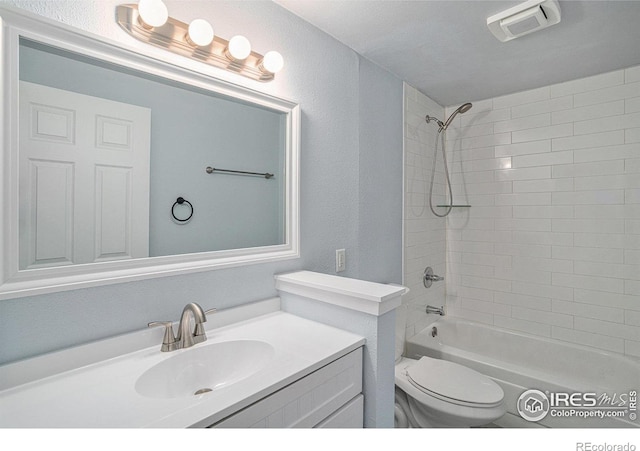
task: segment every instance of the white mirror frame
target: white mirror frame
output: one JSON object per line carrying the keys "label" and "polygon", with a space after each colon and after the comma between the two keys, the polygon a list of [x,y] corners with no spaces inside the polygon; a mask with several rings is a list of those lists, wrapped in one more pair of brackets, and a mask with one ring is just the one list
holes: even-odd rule
{"label": "white mirror frame", "polygon": [[[145,56],[138,50],[39,16],[13,8],[0,6],[1,48],[2,119],[0,133],[3,148],[0,163],[0,197],[2,201],[0,212],[0,300],[95,286],[262,263],[299,257],[299,179],[300,109],[297,104],[224,81],[200,71],[211,70],[174,57]],[[50,45],[187,84],[277,111],[286,114],[285,197],[285,243],[281,245],[155,257],[25,270],[19,270],[18,238],[19,234],[18,149],[17,121],[18,117],[18,57],[20,36]]]}

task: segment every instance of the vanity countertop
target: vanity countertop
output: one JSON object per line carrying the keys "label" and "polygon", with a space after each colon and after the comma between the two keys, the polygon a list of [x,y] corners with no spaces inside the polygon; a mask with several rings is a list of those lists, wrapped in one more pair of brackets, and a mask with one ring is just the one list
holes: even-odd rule
{"label": "vanity countertop", "polygon": [[[118,428],[141,427],[203,427],[214,423],[363,345],[365,340],[360,336],[279,311],[207,331],[207,341],[195,347],[235,340],[259,340],[269,343],[275,350],[273,357],[263,369],[240,381],[204,394],[177,398],[154,398],[142,396],[135,389],[136,381],[147,369],[182,352],[189,352],[193,348],[169,352],[160,352],[160,344],[102,360],[55,374],[47,375],[39,369],[43,376],[29,382],[6,387],[0,392],[0,427],[61,427]],[[15,379],[21,368],[31,371],[40,362],[45,365],[52,360],[44,356],[0,368],[0,378]],[[56,353],[63,360],[67,350]],[[95,346],[104,347],[104,343],[96,342]]]}

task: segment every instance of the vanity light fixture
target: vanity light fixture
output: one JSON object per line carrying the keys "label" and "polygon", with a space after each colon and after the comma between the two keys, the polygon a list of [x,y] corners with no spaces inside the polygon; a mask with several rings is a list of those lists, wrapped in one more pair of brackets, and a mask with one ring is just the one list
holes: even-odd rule
{"label": "vanity light fixture", "polygon": [[240,74],[259,81],[271,81],[275,74],[282,69],[284,62],[282,55],[275,51],[269,51],[264,56],[253,51],[247,38],[240,35],[235,36],[228,41],[216,36],[210,23],[202,19],[196,19],[187,24],[169,16],[166,5],[160,0],[141,0],[136,4],[123,4],[116,7],[117,23],[129,34],[139,40],[162,48],[171,52]]}

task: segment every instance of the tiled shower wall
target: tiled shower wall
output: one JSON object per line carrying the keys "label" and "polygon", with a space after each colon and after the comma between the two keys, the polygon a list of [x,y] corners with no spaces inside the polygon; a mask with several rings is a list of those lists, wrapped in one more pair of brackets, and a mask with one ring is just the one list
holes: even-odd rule
{"label": "tiled shower wall", "polygon": [[[427,290],[422,283],[422,274],[427,266],[431,266],[436,274],[444,276],[446,269],[446,221],[433,215],[428,206],[428,196],[434,146],[438,128],[434,123],[428,124],[424,121],[426,115],[442,118],[445,109],[409,85],[404,84],[404,149],[405,153],[404,180],[404,285],[410,289],[409,293],[403,297],[403,308],[407,308],[406,335],[410,337],[428,325],[432,318],[428,318],[424,310],[427,305],[442,306],[445,299],[445,283],[435,283]],[[438,183],[434,188],[434,200],[438,202],[445,201],[443,183]],[[436,180],[441,182],[442,176],[442,166],[436,174]]]}
{"label": "tiled shower wall", "polygon": [[[449,314],[502,327],[640,357],[640,66],[478,102],[470,111],[457,117],[447,133],[455,203],[469,203],[471,208],[457,208],[447,219],[447,284],[446,303]],[[427,211],[423,216],[412,217],[412,205],[405,201],[405,282],[413,289],[415,275],[426,262],[442,265],[442,224]],[[418,161],[413,145],[433,146],[431,137],[415,133],[410,119],[406,125],[407,184],[411,181],[412,161]],[[435,107],[430,103],[413,105],[409,97],[406,116],[431,114]],[[423,315],[413,320],[416,327],[424,323]],[[414,291],[413,303],[425,303],[414,298],[425,293]],[[449,115],[457,105],[446,110]]]}

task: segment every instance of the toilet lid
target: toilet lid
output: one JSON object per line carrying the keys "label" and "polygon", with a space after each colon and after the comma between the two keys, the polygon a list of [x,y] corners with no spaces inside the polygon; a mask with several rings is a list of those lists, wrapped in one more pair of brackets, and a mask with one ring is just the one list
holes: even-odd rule
{"label": "toilet lid", "polygon": [[407,375],[411,383],[418,388],[439,398],[444,398],[459,403],[469,404],[498,405],[503,401],[504,393],[500,386],[484,375],[476,371],[453,362],[427,357],[423,357],[407,369]]}

